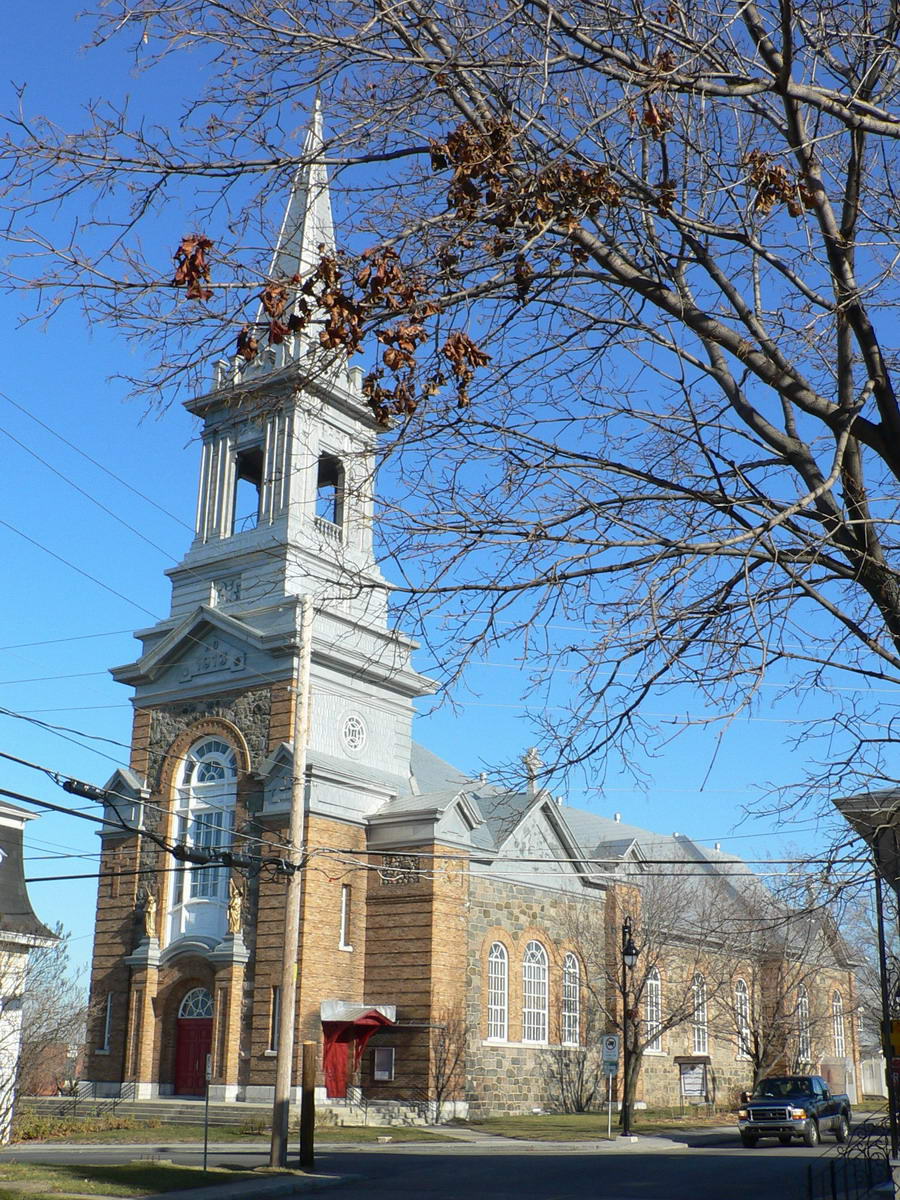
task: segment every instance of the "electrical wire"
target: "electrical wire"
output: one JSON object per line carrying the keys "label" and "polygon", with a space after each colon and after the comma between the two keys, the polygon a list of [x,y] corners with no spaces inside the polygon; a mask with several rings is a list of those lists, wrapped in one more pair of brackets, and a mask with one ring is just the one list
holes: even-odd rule
{"label": "electrical wire", "polygon": [[139,490],[130,482],[114,473],[106,465],[92,457],[75,444],[64,437],[55,429],[41,420],[28,409],[13,399],[5,392],[0,391],[0,396],[15,408],[84,458],[108,476],[181,526],[192,531],[192,527],[180,517],[166,509],[156,501]]}
{"label": "electrical wire", "polygon": [[0,651],[4,651],[53,645],[85,640],[97,639],[125,635],[131,636],[133,632],[132,628],[120,630],[77,635],[19,643],[9,644],[0,646]]}
{"label": "electrical wire", "polygon": [[155,621],[160,621],[159,617],[143,605],[138,603],[49,548],[8,522],[0,518],[0,525],[12,532],[32,545],[40,549],[53,558],[104,590],[149,616]]}

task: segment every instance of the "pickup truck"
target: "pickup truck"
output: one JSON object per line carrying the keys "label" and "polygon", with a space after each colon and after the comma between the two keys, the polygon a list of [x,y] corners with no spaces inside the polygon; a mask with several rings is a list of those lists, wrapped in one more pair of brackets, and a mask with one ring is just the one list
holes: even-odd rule
{"label": "pickup truck", "polygon": [[791,1075],[766,1078],[759,1082],[751,1095],[743,1093],[742,1106],[738,1111],[738,1122],[741,1140],[745,1147],[755,1146],[759,1138],[773,1136],[786,1146],[794,1138],[801,1138],[806,1146],[817,1146],[823,1132],[832,1131],[838,1142],[845,1142],[849,1135],[851,1114],[849,1098],[846,1094],[832,1094],[825,1080],[820,1076]]}

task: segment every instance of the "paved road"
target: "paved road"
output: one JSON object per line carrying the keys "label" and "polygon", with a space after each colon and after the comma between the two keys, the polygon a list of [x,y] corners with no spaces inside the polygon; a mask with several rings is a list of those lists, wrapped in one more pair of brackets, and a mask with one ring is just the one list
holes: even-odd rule
{"label": "paved road", "polygon": [[[630,1200],[758,1200],[761,1195],[777,1200],[803,1200],[807,1165],[832,1147],[810,1149],[763,1144],[752,1151],[735,1144],[734,1134],[708,1133],[684,1137],[685,1147],[665,1143],[653,1150],[651,1138],[639,1147],[617,1149],[603,1144],[592,1150],[571,1144],[513,1143],[497,1140],[459,1144],[422,1144],[321,1148],[316,1163],[322,1173],[351,1176],[332,1193],[341,1200],[372,1200],[426,1197],[430,1200]],[[3,1153],[2,1158],[63,1162],[109,1162],[154,1157],[199,1165],[202,1148],[173,1144],[168,1146],[120,1147],[29,1147]],[[266,1162],[266,1149],[262,1146],[219,1145],[210,1148],[210,1164],[249,1167]]]}

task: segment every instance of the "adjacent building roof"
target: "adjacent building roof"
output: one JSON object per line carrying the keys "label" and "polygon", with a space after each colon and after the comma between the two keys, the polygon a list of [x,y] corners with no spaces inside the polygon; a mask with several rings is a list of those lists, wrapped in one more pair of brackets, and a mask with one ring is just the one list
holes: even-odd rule
{"label": "adjacent building roof", "polygon": [[32,908],[24,877],[23,836],[25,823],[36,815],[6,802],[0,802],[0,942],[21,942],[27,945],[48,944],[56,939],[56,935],[38,919]]}

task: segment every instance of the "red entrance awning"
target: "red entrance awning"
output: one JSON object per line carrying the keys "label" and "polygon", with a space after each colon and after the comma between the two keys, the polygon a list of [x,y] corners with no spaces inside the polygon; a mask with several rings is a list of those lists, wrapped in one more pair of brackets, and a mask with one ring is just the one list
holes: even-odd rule
{"label": "red entrance awning", "polygon": [[346,1094],[348,1067],[351,1051],[353,1059],[352,1070],[358,1070],[363,1052],[370,1038],[381,1029],[392,1026],[396,1023],[376,1008],[364,1009],[359,1005],[360,1011],[347,1020],[323,1020],[323,1063],[326,1087],[326,1095],[330,1098],[344,1098]]}

